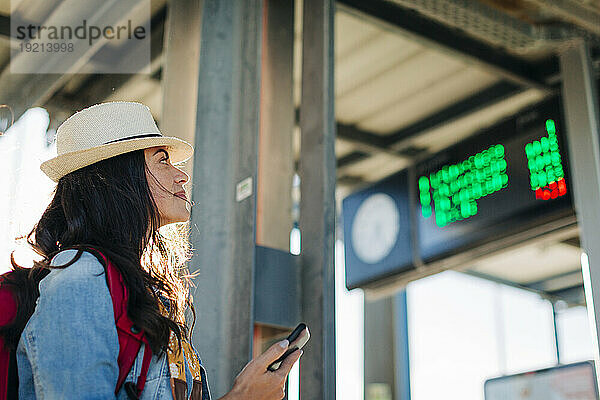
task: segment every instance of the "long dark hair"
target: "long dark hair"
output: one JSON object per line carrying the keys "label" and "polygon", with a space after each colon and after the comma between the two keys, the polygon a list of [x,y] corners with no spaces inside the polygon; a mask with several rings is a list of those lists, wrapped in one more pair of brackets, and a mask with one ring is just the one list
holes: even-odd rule
{"label": "long dark hair", "polygon": [[[159,211],[148,185],[144,149],[109,158],[69,173],[59,180],[50,203],[33,229],[26,237],[27,242],[43,259],[35,262],[32,268],[21,267],[15,261],[13,252],[10,259],[14,271],[3,283],[11,286],[16,296],[19,309],[16,320],[11,324],[0,329],[0,335],[4,336],[8,348],[15,349],[27,321],[33,313],[39,293],[38,284],[53,268],[65,268],[77,260],[84,250],[92,247],[102,252],[121,272],[129,295],[128,306],[128,315],[135,325],[145,330],[152,351],[156,354],[166,350],[171,332],[175,333],[180,347],[182,337],[189,337],[190,331],[186,323],[185,309],[188,304],[192,313],[192,330],[195,319],[195,313],[188,295],[188,280],[184,264],[190,257],[189,224],[172,224],[159,228]],[[79,249],[75,257],[65,265],[50,266],[51,257],[68,248]],[[170,300],[168,316],[162,316],[159,307],[160,295]]]}

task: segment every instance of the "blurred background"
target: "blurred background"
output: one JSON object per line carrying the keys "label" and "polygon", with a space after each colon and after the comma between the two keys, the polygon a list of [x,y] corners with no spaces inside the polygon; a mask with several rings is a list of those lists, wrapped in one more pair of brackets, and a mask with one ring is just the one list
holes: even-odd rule
{"label": "blurred background", "polygon": [[[137,101],[149,106],[163,134],[181,137],[196,145],[196,157],[182,167],[193,177],[188,187],[198,205],[192,211],[193,242],[198,254],[190,266],[230,263],[236,277],[235,261],[251,254],[255,286],[246,293],[255,300],[240,321],[253,329],[235,332],[249,338],[249,347],[236,348],[243,360],[287,334],[299,320],[308,321],[315,347],[290,374],[287,398],[394,399],[541,399],[535,388],[564,381],[562,365],[573,364],[573,388],[555,388],[556,399],[591,399],[598,395],[593,362],[597,350],[594,311],[585,305],[600,289],[584,282],[583,266],[595,283],[595,257],[588,265],[575,206],[585,196],[575,164],[583,159],[571,120],[592,121],[590,135],[598,135],[597,87],[600,64],[600,3],[592,0],[488,0],[188,1],[134,0],[103,2],[66,0],[0,0],[0,105],[0,188],[0,273],[9,270],[9,253],[15,249],[18,262],[30,265],[33,254],[14,240],[32,229],[51,198],[54,185],[39,169],[40,163],[56,154],[54,138],[58,126],[75,111],[103,101]],[[432,175],[500,143],[506,151],[508,184],[477,198],[478,212],[441,225]],[[100,38],[92,45],[45,55],[24,49],[23,43],[51,42],[47,39],[16,40],[16,24],[76,26],[85,18],[99,26],[126,24],[126,20],[148,29],[145,42]],[[566,193],[546,199],[535,196],[523,142],[519,162],[510,144],[549,135],[546,120],[555,121]],[[232,205],[236,182],[251,176],[254,195],[242,211],[216,216],[210,189],[223,186]],[[237,366],[221,362],[199,339],[195,344],[215,379],[215,393],[219,393]],[[219,252],[208,260],[207,221],[232,223],[221,247],[230,249],[231,260]],[[435,206],[427,206],[419,195],[421,175],[430,179]],[[209,290],[200,284],[195,303],[207,302]],[[582,73],[566,69],[583,53]],[[576,114],[577,99],[582,98],[590,113]],[[551,193],[555,176],[538,187]],[[232,248],[235,241],[244,241],[246,247]],[[571,57],[570,48],[585,49]],[[201,327],[197,337],[210,334]]]}

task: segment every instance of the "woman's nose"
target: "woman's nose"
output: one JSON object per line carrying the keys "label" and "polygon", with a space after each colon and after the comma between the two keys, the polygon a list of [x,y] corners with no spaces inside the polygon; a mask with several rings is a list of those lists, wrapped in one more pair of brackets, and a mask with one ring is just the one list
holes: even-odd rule
{"label": "woman's nose", "polygon": [[180,184],[184,184],[188,182],[190,178],[188,174],[184,171],[176,167],[175,167],[177,171],[175,178],[176,183]]}

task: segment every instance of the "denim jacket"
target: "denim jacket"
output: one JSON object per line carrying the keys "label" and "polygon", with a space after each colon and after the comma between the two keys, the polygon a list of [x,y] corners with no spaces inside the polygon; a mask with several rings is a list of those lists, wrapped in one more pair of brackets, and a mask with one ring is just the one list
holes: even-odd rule
{"label": "denim jacket", "polygon": [[[39,283],[40,295],[34,312],[21,336],[16,353],[19,379],[19,399],[128,399],[123,387],[115,397],[114,392],[119,372],[117,360],[119,345],[110,294],[105,279],[103,266],[92,253],[84,252],[77,261],[65,269],[54,269]],[[153,354],[141,400],[173,399],[170,384],[170,375],[167,357],[164,353],[160,358]],[[141,369],[143,354],[143,345],[125,382],[136,381]],[[63,265],[73,258],[78,250],[70,249],[59,253],[53,259],[50,265]],[[188,384],[188,394],[191,393],[192,376],[186,366],[186,380]],[[203,393],[203,400],[209,399],[209,393]]]}

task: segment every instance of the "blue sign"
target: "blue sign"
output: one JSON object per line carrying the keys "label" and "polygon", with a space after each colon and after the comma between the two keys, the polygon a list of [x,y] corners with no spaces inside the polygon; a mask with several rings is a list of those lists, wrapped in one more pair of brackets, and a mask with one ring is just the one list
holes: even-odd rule
{"label": "blue sign", "polygon": [[344,237],[346,269],[346,286],[350,289],[409,270],[413,268],[412,245],[410,230],[408,176],[407,171],[401,171],[367,188],[346,197],[343,201]]}

